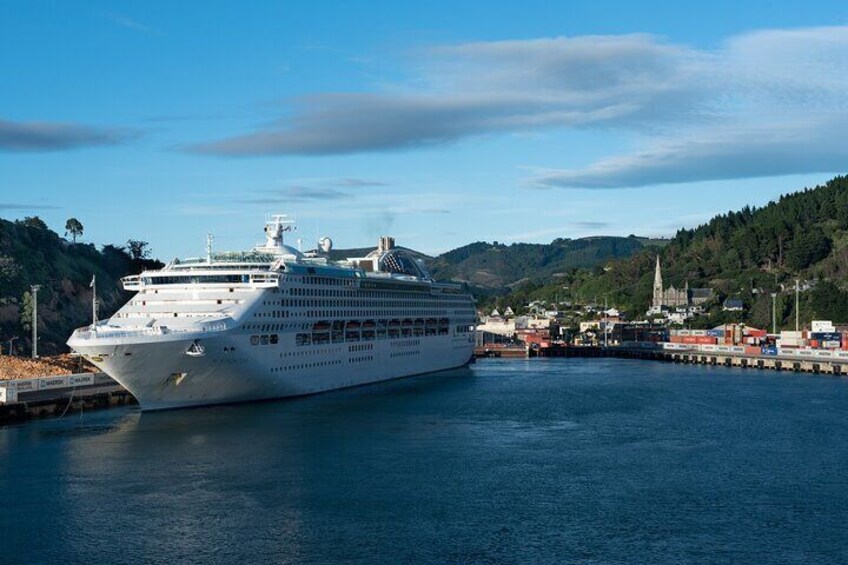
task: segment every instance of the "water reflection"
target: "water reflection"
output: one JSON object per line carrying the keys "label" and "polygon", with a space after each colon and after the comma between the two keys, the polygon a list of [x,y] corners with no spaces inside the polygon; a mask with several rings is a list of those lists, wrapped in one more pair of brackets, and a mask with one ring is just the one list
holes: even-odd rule
{"label": "water reflection", "polygon": [[709,559],[713,561],[845,561],[844,513],[848,500],[840,472],[848,455],[848,380],[613,360],[565,360],[485,361],[470,370],[408,379],[288,401],[144,414],[132,407],[89,413],[82,419],[42,421],[0,429],[0,513],[5,556],[26,556],[32,562],[83,561],[92,557],[109,562],[470,562],[632,561],[673,562]]}
{"label": "water reflection", "polygon": [[[91,536],[79,536],[78,532],[98,532],[114,530],[116,517],[121,531],[133,532],[132,550],[140,555],[181,555],[202,561],[204,557],[234,561],[248,549],[244,545],[256,544],[256,551],[278,548],[295,561],[302,553],[301,540],[312,537],[304,528],[303,509],[313,507],[327,493],[327,487],[362,472],[362,457],[379,437],[401,434],[416,437],[415,422],[408,420],[407,404],[431,395],[453,395],[472,385],[470,370],[466,369],[301,398],[280,401],[151,413],[132,410],[113,422],[91,423],[80,426],[49,426],[39,432],[40,440],[63,444],[60,460],[66,481],[58,502],[65,508],[62,529],[74,552],[85,553],[94,541]],[[236,543],[234,538],[254,530],[258,538]]]}

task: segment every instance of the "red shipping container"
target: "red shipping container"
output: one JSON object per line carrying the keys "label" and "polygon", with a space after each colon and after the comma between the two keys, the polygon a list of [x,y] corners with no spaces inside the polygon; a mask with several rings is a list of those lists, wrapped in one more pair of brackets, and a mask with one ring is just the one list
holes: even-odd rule
{"label": "red shipping container", "polygon": [[820,341],[818,340],[809,340],[809,346],[813,348],[819,348],[820,346]]}
{"label": "red shipping container", "polygon": [[680,341],[677,343],[693,344],[697,344],[712,345],[716,344],[716,338],[712,336],[677,336]]}
{"label": "red shipping container", "polygon": [[748,345],[749,346],[745,346],[744,352],[748,355],[757,355],[761,354],[762,350],[760,347],[756,346],[752,346]]}

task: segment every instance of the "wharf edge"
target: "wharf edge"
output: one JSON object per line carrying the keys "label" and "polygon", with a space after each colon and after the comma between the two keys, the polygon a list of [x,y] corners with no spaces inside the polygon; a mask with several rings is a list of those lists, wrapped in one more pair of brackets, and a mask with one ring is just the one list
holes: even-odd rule
{"label": "wharf edge", "polygon": [[555,346],[547,348],[537,349],[530,347],[477,347],[474,354],[478,357],[511,358],[557,357],[611,357],[659,361],[688,364],[694,364],[801,372],[831,375],[848,375],[848,359],[832,359],[820,358],[800,359],[795,356],[764,354],[759,355],[733,352],[714,352],[660,349],[655,347],[635,345],[599,346]]}
{"label": "wharf edge", "polygon": [[18,422],[37,417],[56,417],[82,411],[86,411],[120,405],[136,404],[135,398],[125,389],[104,372],[67,375],[54,375],[22,380],[0,381],[0,425]]}

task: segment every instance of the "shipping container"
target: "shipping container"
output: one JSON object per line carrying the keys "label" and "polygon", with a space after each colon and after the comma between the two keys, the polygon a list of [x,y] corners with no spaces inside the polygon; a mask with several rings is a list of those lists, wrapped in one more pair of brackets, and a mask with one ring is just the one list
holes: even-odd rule
{"label": "shipping container", "polygon": [[724,330],[720,329],[711,329],[713,330],[708,330],[706,331],[706,335],[714,337],[721,337],[723,338],[725,334]]}
{"label": "shipping container", "polygon": [[828,320],[813,320],[811,323],[811,328],[812,332],[834,332],[832,321]]}
{"label": "shipping container", "polygon": [[669,340],[673,343],[694,344],[708,344],[712,345],[716,344],[716,338],[709,336],[694,336],[690,335],[686,336],[681,336],[671,336]]}
{"label": "shipping container", "polygon": [[812,332],[811,335],[811,339],[822,341],[841,341],[842,337],[840,332]]}

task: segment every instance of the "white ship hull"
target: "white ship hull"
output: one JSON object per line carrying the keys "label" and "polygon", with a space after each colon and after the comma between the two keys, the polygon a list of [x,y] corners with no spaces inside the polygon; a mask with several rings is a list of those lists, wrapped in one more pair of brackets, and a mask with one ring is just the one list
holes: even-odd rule
{"label": "white ship hull", "polygon": [[[182,336],[178,339],[147,339],[135,343],[124,339],[101,338],[71,345],[132,393],[144,411],[244,402],[306,395],[460,367],[469,362],[473,354],[473,339],[469,336],[427,336],[368,342],[316,345],[309,349],[285,347],[250,348],[245,342],[246,335],[224,335],[203,340],[208,353],[197,357],[187,356],[186,351],[193,341],[193,336]],[[234,347],[236,351],[224,353],[224,348]]]}

